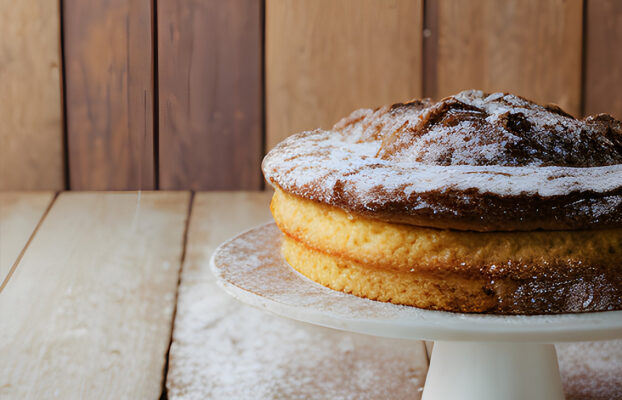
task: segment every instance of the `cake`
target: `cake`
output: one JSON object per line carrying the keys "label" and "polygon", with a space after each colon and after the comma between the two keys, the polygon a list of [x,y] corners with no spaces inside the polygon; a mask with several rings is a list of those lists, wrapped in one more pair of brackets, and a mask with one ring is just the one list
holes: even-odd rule
{"label": "cake", "polygon": [[276,223],[283,233],[282,255],[295,270],[324,286],[374,300],[435,310],[472,313],[533,314],[622,310],[622,123],[605,113],[578,120],[554,105],[540,105],[516,95],[470,90],[435,102],[426,99],[355,111],[328,130],[315,130],[292,135],[269,152],[262,163],[263,174],[276,191],[270,205]]}

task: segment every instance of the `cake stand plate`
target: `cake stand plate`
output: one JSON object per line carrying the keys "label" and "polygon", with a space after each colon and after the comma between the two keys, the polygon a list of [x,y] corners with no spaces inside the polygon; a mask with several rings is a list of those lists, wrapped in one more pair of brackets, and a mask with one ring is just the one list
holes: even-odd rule
{"label": "cake stand plate", "polygon": [[212,258],[211,267],[220,286],[238,300],[287,318],[332,328],[371,335],[395,338],[435,340],[435,344],[423,394],[423,400],[460,399],[564,399],[555,350],[553,342],[615,339],[622,337],[622,311],[552,315],[514,316],[467,314],[433,311],[369,300],[329,289],[308,279],[291,268],[280,254],[282,235],[275,224],[268,224],[247,231],[224,243],[216,250]]}

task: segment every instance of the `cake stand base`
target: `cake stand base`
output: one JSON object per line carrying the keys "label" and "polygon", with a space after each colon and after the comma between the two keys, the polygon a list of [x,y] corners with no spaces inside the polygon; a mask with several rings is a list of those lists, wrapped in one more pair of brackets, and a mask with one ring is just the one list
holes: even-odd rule
{"label": "cake stand base", "polygon": [[550,315],[497,315],[465,314],[426,310],[373,301],[329,289],[309,280],[290,267],[280,254],[282,235],[274,224],[268,224],[243,233],[223,244],[215,252],[211,262],[218,284],[239,300],[283,317],[341,330],[391,338],[436,340],[423,393],[423,400],[491,400],[538,399],[555,400],[564,399],[555,349],[551,343],[565,341],[602,340],[622,338],[622,311]]}
{"label": "cake stand base", "polygon": [[422,400],[442,400],[451,399],[474,400],[495,400],[499,399],[512,400],[553,400],[564,399],[555,348],[553,344],[456,342],[437,341],[434,346],[424,390]]}

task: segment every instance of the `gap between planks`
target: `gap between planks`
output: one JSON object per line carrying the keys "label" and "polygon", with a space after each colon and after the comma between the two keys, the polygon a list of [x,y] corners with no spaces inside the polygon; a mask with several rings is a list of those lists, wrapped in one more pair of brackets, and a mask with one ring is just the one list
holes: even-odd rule
{"label": "gap between planks", "polygon": [[192,210],[195,196],[195,192],[191,192],[183,235],[182,253],[180,259],[180,264],[175,295],[174,306],[171,321],[171,326],[168,346],[167,348],[165,361],[162,376],[160,400],[167,400],[168,398],[166,383],[168,373],[169,365],[170,348],[173,341],[173,334],[175,326],[175,320],[177,312],[177,307],[179,295],[179,290],[181,283],[181,279],[186,255],[188,239],[188,233],[192,214]]}
{"label": "gap between planks", "polygon": [[[0,288],[0,294],[4,290],[15,270],[20,262],[42,223],[49,212],[58,196],[58,192],[53,192],[49,193],[40,193],[44,198],[49,196],[50,198],[47,202],[46,206],[24,244],[11,265],[7,273],[3,278],[0,274],[1,281]],[[17,202],[21,201],[20,197],[29,197],[39,195],[30,193],[25,194],[17,193],[14,194],[10,193],[0,193],[0,196],[14,196],[18,198]],[[6,232],[10,235],[14,234],[14,232]],[[36,213],[38,210],[32,210]],[[19,212],[19,210],[11,212]],[[5,249],[6,251],[13,252]]]}

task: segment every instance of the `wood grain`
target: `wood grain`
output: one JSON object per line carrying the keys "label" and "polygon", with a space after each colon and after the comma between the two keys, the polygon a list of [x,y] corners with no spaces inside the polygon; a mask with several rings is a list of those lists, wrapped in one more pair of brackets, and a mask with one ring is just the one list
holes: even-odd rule
{"label": "wood grain", "polygon": [[26,0],[20,1],[0,0],[0,116],[0,190],[59,190],[64,188],[63,133],[61,95],[60,19],[59,2],[46,0]]}
{"label": "wood grain", "polygon": [[439,2],[435,0],[424,0],[424,17],[423,48],[423,97],[436,98],[438,81],[438,68],[437,64],[438,60],[438,44]]}
{"label": "wood grain", "polygon": [[257,0],[206,1],[158,0],[159,130],[159,165],[160,187],[166,189],[222,190],[239,189],[261,189],[262,181],[259,166],[262,155],[263,106],[262,77],[262,2]]}
{"label": "wood grain", "polygon": [[365,107],[371,108],[422,96],[422,50],[423,4],[422,0],[342,0],[268,0],[266,6],[266,96],[267,118],[267,150],[292,133],[322,127],[327,128],[355,109]]}
{"label": "wood grain", "polygon": [[622,119],[622,2],[617,0],[587,0],[586,6],[585,59],[585,72],[584,103],[586,115],[601,113],[610,113],[618,119]]}
{"label": "wood grain", "polygon": [[152,12],[150,0],[96,0],[92,1],[66,0],[64,4],[64,39],[66,88],[67,130],[70,188],[80,190],[104,190],[155,189],[153,136],[153,68],[152,33]]}
{"label": "wood grain", "polygon": [[11,268],[24,248],[54,197],[54,192],[0,192],[0,287],[2,286]]}
{"label": "wood grain", "polygon": [[58,197],[3,292],[0,304],[0,353],[3,357],[0,372],[0,398],[75,398],[108,399],[116,398],[155,399],[160,397],[163,370],[170,334],[189,200],[189,193],[143,193],[139,196],[135,193],[63,193]]}
{"label": "wood grain", "polygon": [[195,196],[189,230],[186,256],[183,269],[167,381],[168,399],[206,398],[229,399],[258,398],[264,399],[325,398],[346,398],[369,399],[373,398],[418,399],[427,369],[426,353],[422,342],[392,340],[348,333],[287,320],[244,305],[223,292],[217,287],[209,270],[209,260],[214,249],[223,241],[239,232],[270,219],[268,205],[270,193],[200,193]]}
{"label": "wood grain", "polygon": [[438,13],[437,88],[429,94],[436,98],[441,98],[466,89],[474,88],[489,91],[501,91],[512,92],[540,102],[553,102],[575,115],[580,115],[581,93],[582,11],[582,0],[552,0],[548,1],[532,0],[480,0],[474,1],[448,0],[444,1],[432,0],[438,2]]}

